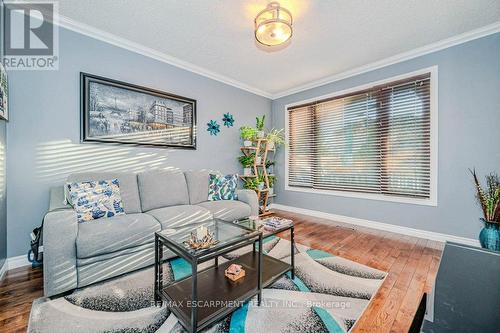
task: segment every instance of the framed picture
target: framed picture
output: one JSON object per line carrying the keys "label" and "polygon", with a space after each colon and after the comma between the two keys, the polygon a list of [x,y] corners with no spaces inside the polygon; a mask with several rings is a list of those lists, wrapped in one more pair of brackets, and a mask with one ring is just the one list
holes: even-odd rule
{"label": "framed picture", "polygon": [[8,86],[8,80],[7,75],[5,69],[0,60],[0,119],[8,120],[8,93],[9,95]]}
{"label": "framed picture", "polygon": [[162,147],[171,147],[191,149],[196,149],[196,100],[167,93],[152,89],[80,72],[81,98],[81,142],[90,142],[113,143]]}

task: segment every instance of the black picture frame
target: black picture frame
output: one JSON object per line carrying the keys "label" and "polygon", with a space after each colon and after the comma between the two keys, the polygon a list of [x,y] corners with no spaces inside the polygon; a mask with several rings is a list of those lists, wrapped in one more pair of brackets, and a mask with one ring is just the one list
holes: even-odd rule
{"label": "black picture frame", "polygon": [[[85,143],[101,143],[164,148],[196,149],[196,100],[189,98],[141,86],[86,73],[80,72],[80,142]],[[134,100],[134,93],[136,100],[141,99],[145,102],[141,105],[129,105],[128,111],[123,105],[125,100]],[[175,110],[167,105],[177,105],[177,112],[183,103],[181,114],[174,114]],[[114,106],[110,106],[109,99],[114,98]],[[146,100],[154,100],[153,104],[147,105]],[[119,102],[116,96],[125,96]],[[179,142],[175,142],[175,137],[181,138]],[[103,135],[95,135],[98,131]],[[104,96],[99,95],[100,90]]]}

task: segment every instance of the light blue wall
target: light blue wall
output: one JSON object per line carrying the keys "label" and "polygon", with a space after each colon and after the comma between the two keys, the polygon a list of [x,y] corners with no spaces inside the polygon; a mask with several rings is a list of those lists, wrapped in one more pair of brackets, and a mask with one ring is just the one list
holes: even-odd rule
{"label": "light blue wall", "polygon": [[428,67],[438,65],[439,88],[438,165],[438,206],[434,207],[323,195],[284,191],[284,153],[279,154],[277,168],[278,175],[277,203],[402,226],[472,238],[476,238],[481,227],[478,219],[481,213],[475,201],[472,181],[467,169],[475,166],[481,175],[491,171],[500,172],[500,153],[498,147],[500,140],[500,34],[496,34],[447,49],[312,89],[275,100],[272,104],[273,122],[274,127],[284,127],[284,108],[287,104],[349,88]]}
{"label": "light blue wall", "polygon": [[[40,224],[48,205],[48,190],[51,185],[61,184],[68,173],[92,169],[120,169],[137,171],[155,167],[174,167],[182,169],[193,169],[210,168],[229,173],[240,171],[236,158],[239,153],[239,135],[238,128],[244,124],[254,124],[256,115],[266,114],[269,119],[271,107],[270,100],[201,76],[61,28],[60,35],[60,62],[58,71],[14,71],[10,73],[11,101],[11,112],[8,133],[9,154],[7,183],[10,190],[8,204],[8,257],[25,254],[28,249],[29,234],[33,227]],[[199,130],[197,138],[197,151],[150,148],[133,148],[122,146],[79,144],[79,75],[81,71],[136,84],[196,99]],[[235,127],[229,129],[221,127],[221,133],[215,137],[208,134],[205,124],[212,119],[220,120],[227,111],[235,116]]]}

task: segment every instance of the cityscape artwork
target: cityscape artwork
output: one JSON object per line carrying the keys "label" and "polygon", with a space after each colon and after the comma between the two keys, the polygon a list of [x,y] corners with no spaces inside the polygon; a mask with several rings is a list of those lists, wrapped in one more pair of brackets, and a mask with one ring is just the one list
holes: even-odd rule
{"label": "cityscape artwork", "polygon": [[100,142],[167,147],[196,148],[195,126],[196,122],[196,101],[191,99],[151,89],[87,74],[81,73],[81,134],[83,142]]}

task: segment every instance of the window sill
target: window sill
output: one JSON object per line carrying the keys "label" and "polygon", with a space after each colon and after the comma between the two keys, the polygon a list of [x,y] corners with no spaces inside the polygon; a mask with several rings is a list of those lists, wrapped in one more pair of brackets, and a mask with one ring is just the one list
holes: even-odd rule
{"label": "window sill", "polygon": [[293,187],[286,185],[285,187],[285,191],[299,192],[306,193],[326,195],[345,197],[351,198],[362,199],[374,200],[408,204],[418,205],[431,206],[437,207],[437,199],[436,195],[431,194],[431,198],[427,199],[423,199],[403,197],[393,196],[388,195],[376,194],[354,192],[342,191],[326,190],[303,188],[297,187]]}

